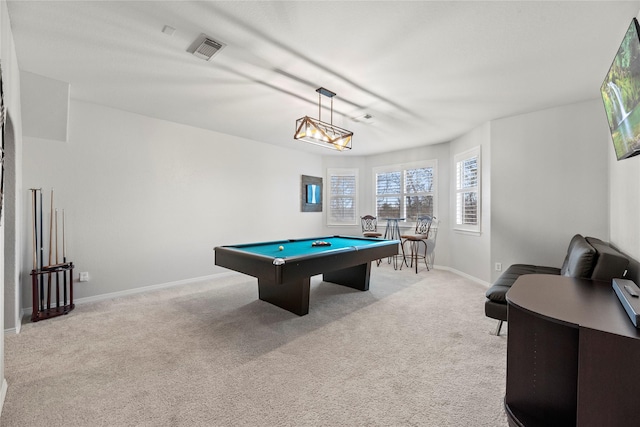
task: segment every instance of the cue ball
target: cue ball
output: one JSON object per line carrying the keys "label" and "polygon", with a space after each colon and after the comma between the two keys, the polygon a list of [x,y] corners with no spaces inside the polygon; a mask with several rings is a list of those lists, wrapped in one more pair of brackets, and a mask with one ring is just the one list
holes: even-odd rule
{"label": "cue ball", "polygon": [[284,246],[279,246],[278,250],[279,249],[281,251],[285,250],[284,249]]}

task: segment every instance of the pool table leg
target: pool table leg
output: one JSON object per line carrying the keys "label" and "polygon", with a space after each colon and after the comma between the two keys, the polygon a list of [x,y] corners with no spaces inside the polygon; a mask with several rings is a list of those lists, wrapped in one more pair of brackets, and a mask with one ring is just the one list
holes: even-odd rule
{"label": "pool table leg", "polygon": [[353,288],[358,290],[365,291],[369,290],[369,286],[371,266],[371,262],[367,262],[367,263],[343,269],[325,273],[323,275],[323,280],[329,282]]}
{"label": "pool table leg", "polygon": [[279,284],[275,284],[262,280],[258,279],[259,293],[259,299],[270,303],[300,316],[308,314],[309,310],[310,278],[305,278],[300,280]]}

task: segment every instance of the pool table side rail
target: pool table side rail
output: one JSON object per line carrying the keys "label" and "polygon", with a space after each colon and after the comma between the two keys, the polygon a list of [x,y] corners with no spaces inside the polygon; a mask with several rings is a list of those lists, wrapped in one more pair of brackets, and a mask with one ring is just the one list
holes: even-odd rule
{"label": "pool table side rail", "polygon": [[335,235],[333,236],[328,236],[312,238],[285,239],[281,240],[253,243],[249,243],[230,245],[223,245],[218,247],[242,249],[263,246],[269,246],[286,245],[290,243],[307,242],[310,244],[316,241],[321,241],[335,239],[341,239],[366,242],[367,243],[350,245],[349,247],[358,246],[369,246],[379,244],[383,245],[389,242],[390,240],[360,236],[345,236]]}
{"label": "pool table side rail", "polygon": [[246,252],[233,247],[228,247],[222,246],[214,248],[215,254],[215,265],[223,267],[255,277],[266,277],[272,274],[275,281],[275,274],[276,270],[273,265],[273,257]]}

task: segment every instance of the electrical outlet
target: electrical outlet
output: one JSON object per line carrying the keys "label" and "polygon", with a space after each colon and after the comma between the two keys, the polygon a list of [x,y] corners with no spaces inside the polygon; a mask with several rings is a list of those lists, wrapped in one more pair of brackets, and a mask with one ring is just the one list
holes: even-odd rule
{"label": "electrical outlet", "polygon": [[89,273],[87,272],[80,272],[79,275],[79,281],[81,282],[85,282],[89,281]]}
{"label": "electrical outlet", "polygon": [[499,271],[498,272],[502,271],[502,264],[498,262],[496,263],[495,264],[495,271]]}

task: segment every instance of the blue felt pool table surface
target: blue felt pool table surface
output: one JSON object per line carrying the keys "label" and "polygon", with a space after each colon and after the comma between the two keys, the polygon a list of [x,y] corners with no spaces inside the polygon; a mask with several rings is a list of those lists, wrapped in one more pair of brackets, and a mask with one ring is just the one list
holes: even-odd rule
{"label": "blue felt pool table surface", "polygon": [[[287,240],[275,241],[259,243],[234,245],[230,247],[257,255],[269,257],[287,259],[287,258],[319,254],[344,249],[348,249],[362,247],[366,247],[379,244],[382,240],[378,239],[336,236],[319,238]],[[330,243],[330,246],[313,246],[312,244],[317,241],[322,241]],[[282,246],[283,250],[278,249]]]}

